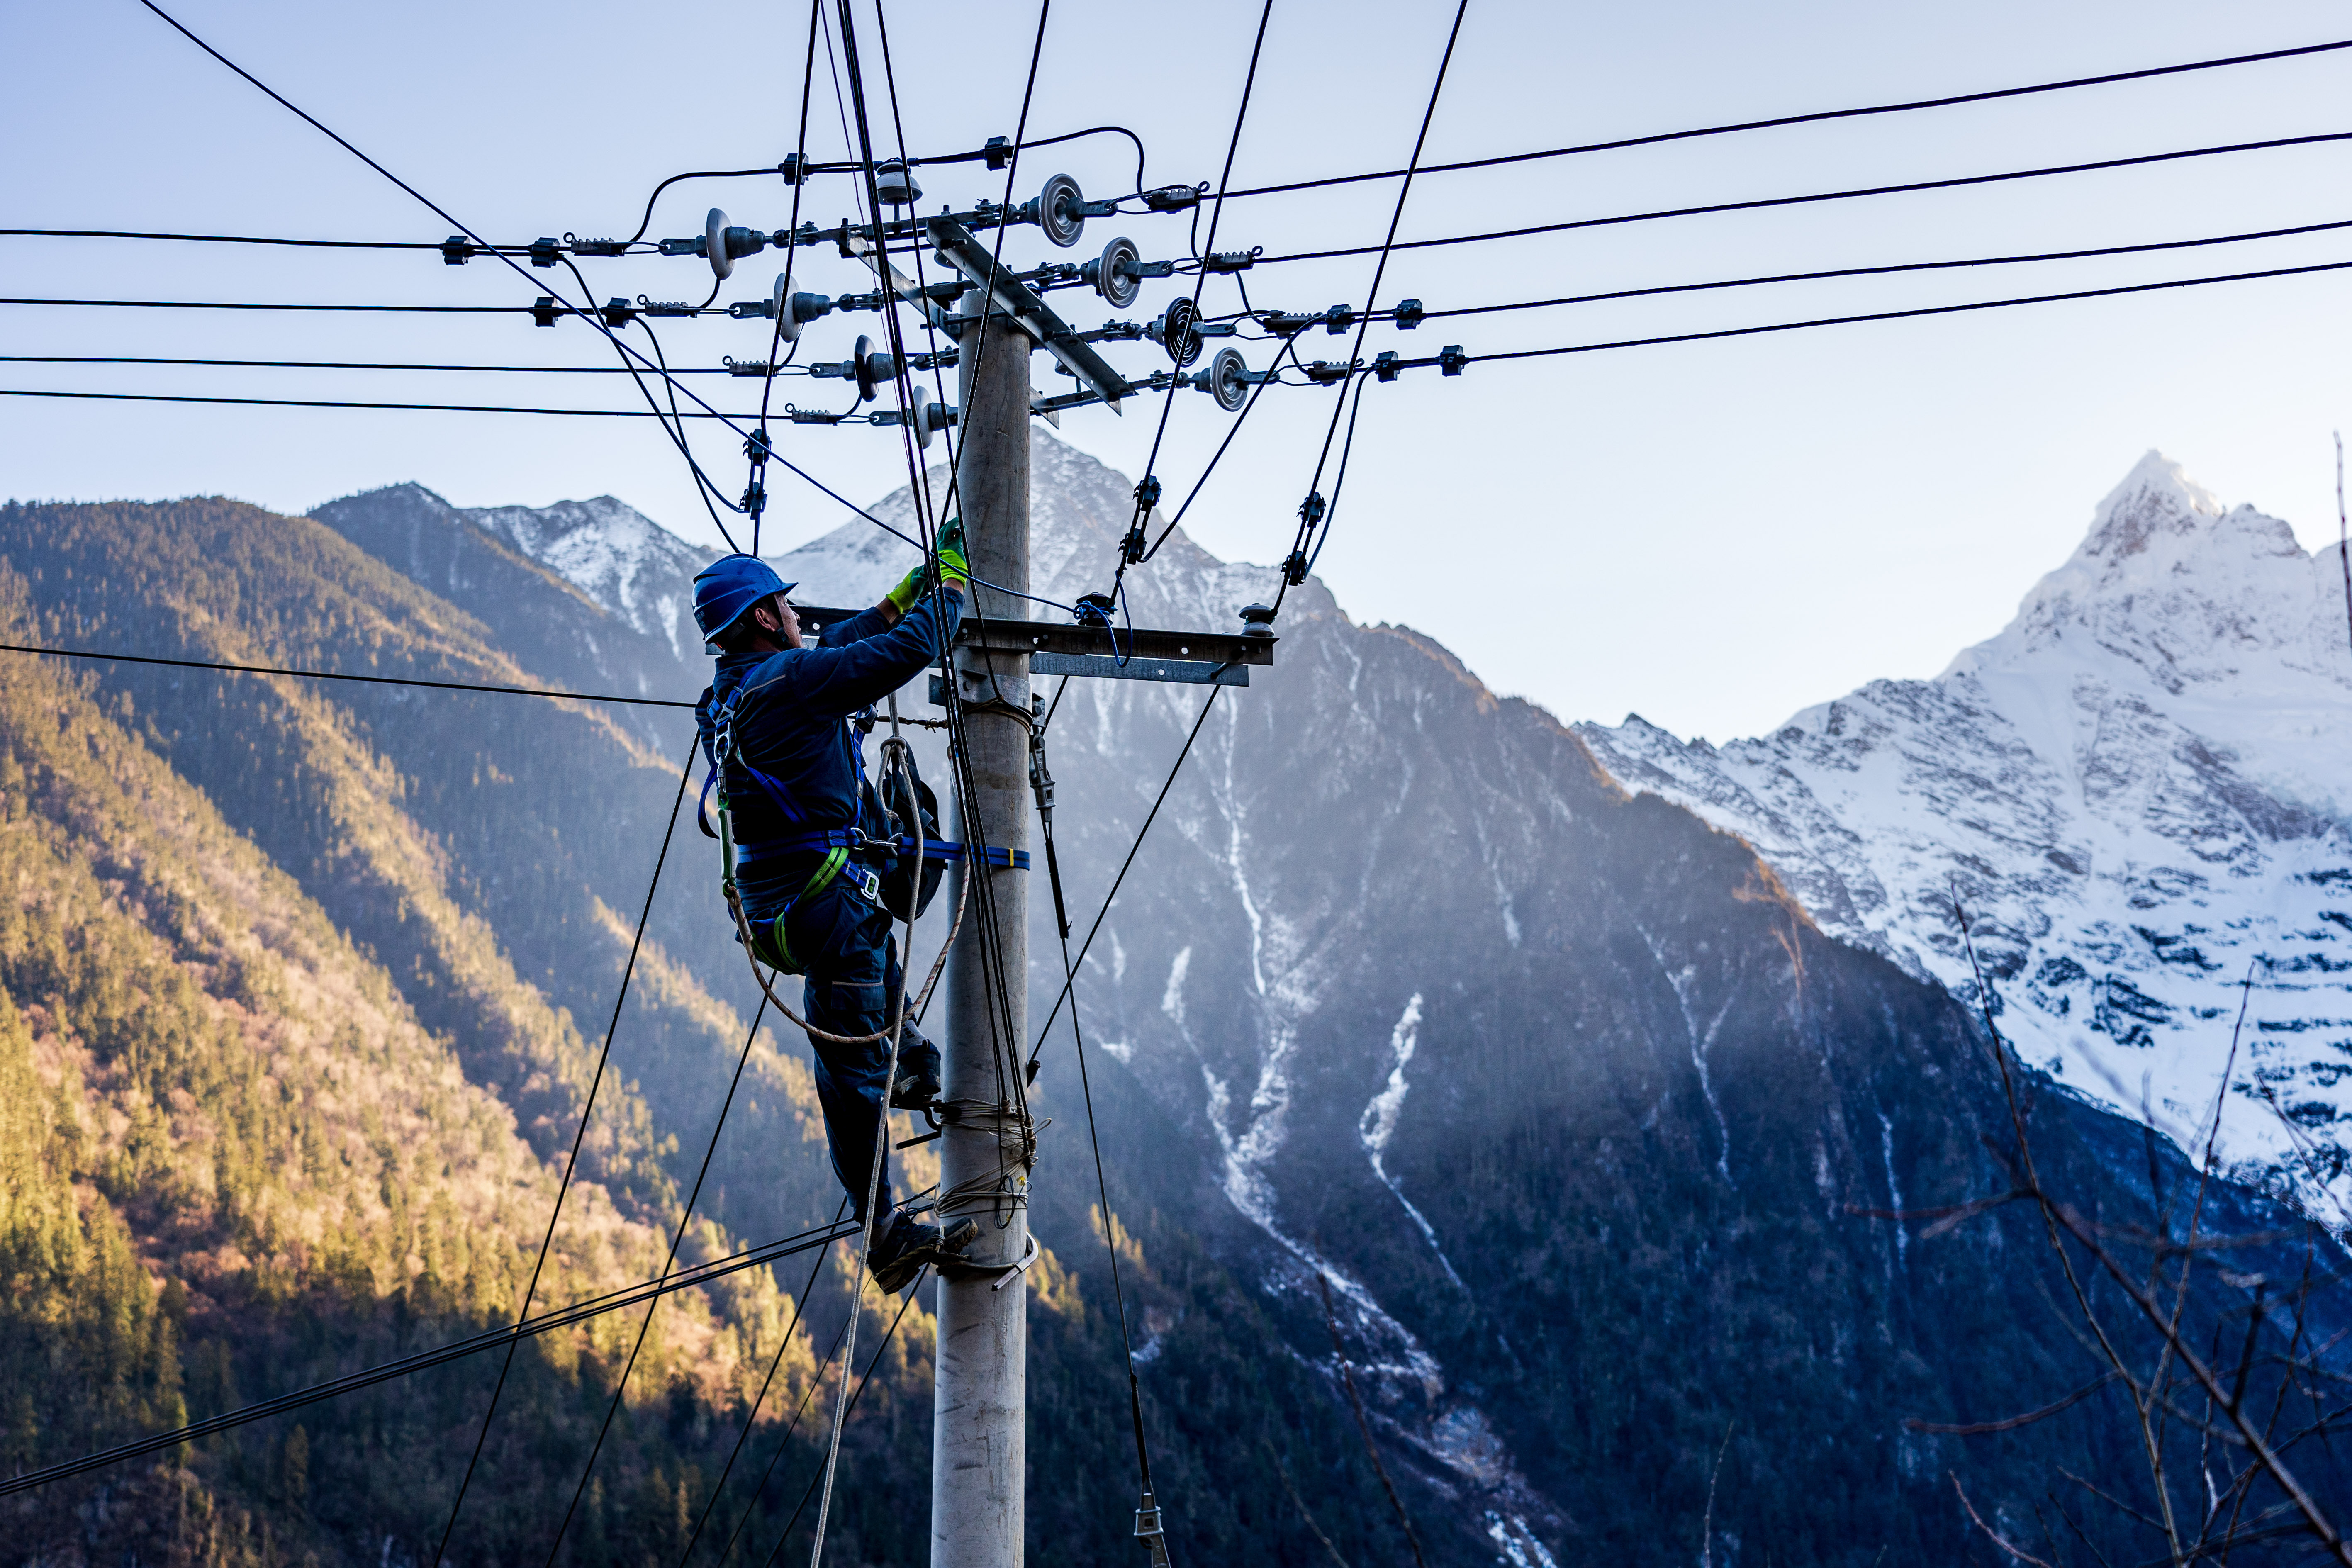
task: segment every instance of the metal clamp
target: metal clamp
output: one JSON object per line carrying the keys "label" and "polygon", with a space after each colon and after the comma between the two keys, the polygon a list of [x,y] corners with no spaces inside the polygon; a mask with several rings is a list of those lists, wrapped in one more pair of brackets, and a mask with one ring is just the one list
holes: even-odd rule
{"label": "metal clamp", "polygon": [[1002,1290],[1017,1276],[1023,1273],[1034,1263],[1039,1254],[1038,1243],[1033,1235],[1026,1237],[1026,1252],[1018,1262],[1003,1267],[1000,1276],[991,1286],[992,1291]]}

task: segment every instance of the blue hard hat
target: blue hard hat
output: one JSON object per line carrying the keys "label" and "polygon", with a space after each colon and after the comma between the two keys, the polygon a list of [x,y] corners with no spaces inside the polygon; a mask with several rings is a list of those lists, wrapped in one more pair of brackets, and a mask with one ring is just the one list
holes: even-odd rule
{"label": "blue hard hat", "polygon": [[778,594],[788,594],[795,584],[783,582],[765,562],[753,555],[739,552],[722,556],[695,576],[695,619],[706,641],[717,637],[754,605]]}

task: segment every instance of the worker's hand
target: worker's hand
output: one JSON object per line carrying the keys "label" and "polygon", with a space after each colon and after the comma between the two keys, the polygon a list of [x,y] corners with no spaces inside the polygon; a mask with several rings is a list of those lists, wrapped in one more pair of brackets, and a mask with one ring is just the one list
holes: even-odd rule
{"label": "worker's hand", "polygon": [[927,564],[917,566],[886,595],[884,602],[894,613],[894,618],[901,618],[909,612],[925,589],[929,574]]}
{"label": "worker's hand", "polygon": [[969,584],[969,567],[962,525],[959,517],[950,519],[940,529],[936,538],[936,556],[942,583],[950,586]]}

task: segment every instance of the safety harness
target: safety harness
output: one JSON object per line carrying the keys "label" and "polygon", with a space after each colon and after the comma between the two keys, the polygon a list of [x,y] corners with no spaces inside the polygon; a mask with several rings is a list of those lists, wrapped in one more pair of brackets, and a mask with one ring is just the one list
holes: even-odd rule
{"label": "safety harness", "polygon": [[[751,765],[739,752],[734,734],[737,706],[746,689],[739,685],[714,715],[717,765],[707,779],[698,804],[698,821],[705,834],[720,839],[722,850],[722,891],[730,908],[740,913],[738,869],[788,855],[823,852],[822,860],[797,893],[771,919],[764,957],[785,973],[804,972],[787,943],[786,922],[792,910],[840,879],[870,902],[881,904],[881,877],[872,867],[855,863],[851,856],[862,852],[898,856],[916,853],[919,839],[913,834],[880,838],[866,833],[866,798],[868,789],[863,751],[864,728],[854,721],[850,727],[856,816],[850,826],[804,830],[740,846],[734,838],[730,801],[723,782],[730,763],[740,766],[754,785],[790,824],[808,820],[782,781]],[[972,858],[967,845],[922,836],[919,842],[922,858],[958,862]],[[1029,852],[991,846],[981,858],[989,866],[1027,870]],[[717,788],[719,832],[711,834],[705,807]]]}

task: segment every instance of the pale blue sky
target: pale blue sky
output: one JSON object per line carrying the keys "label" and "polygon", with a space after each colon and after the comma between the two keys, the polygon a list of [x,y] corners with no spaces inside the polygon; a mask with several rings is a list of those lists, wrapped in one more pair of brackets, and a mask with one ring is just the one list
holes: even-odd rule
{"label": "pale blue sky", "polygon": [[[2005,622],[2021,594],[2074,548],[2098,498],[2151,446],[2222,495],[2285,516],[2310,545],[2336,537],[2329,430],[2346,420],[2348,276],[2325,275],[2150,296],[1430,373],[1371,389],[1325,577],[1359,618],[1403,620],[1443,638],[1490,683],[1578,719],[1642,714],[1681,733],[1746,734],[1873,677],[1927,675]],[[184,2],[185,22],[491,237],[627,233],[653,182],[680,169],[770,164],[790,148],[806,6]],[[1577,7],[1474,0],[1429,152],[1437,161],[1722,121],[2006,85],[2352,37],[2352,13],[2320,4],[1664,5]],[[0,210],[9,224],[439,240],[438,220],[125,0],[0,10]],[[2171,239],[2352,217],[2352,142],[1994,187],[1660,224],[1398,257],[1380,293],[1438,307],[1763,272]],[[1405,237],[2351,129],[2351,53],[2081,92],[1432,178],[1415,185]],[[677,459],[648,423],[7,401],[0,408],[0,497],[89,499],[223,492],[292,511],[358,489],[414,478],[466,505],[614,494],[694,539],[713,537]],[[1277,2],[1237,184],[1396,165],[1407,153],[1452,6]],[[1215,178],[1257,6],[1203,0],[1181,8],[1057,8],[1031,126],[1039,135],[1116,120],[1147,137],[1153,183]],[[2189,253],[1758,289],[1375,331],[1366,351],[1536,346],[2351,258],[2352,232]],[[522,304],[533,290],[490,262],[453,269],[424,256],[0,238],[8,295]],[[578,322],[0,308],[0,352],[607,363]],[[902,3],[889,11],[910,142],[940,153],[1013,131],[1034,10]],[[0,385],[477,402],[623,403],[619,379],[3,365]],[[1271,563],[1286,549],[1332,393],[1270,395],[1187,524],[1220,555]],[[1218,247],[1284,250],[1378,240],[1392,184],[1232,205]],[[790,454],[861,500],[903,479],[895,431],[795,431]],[[693,234],[713,201],[761,227],[783,224],[790,195],[774,180],[692,186],[665,201],[654,234]],[[1312,310],[1363,296],[1370,260],[1263,268],[1249,279],[1255,304]],[[599,293],[700,298],[709,277],[695,259],[586,263]],[[1159,467],[1172,499],[1185,495],[1228,416],[1184,393]],[[1021,198],[1056,167],[1108,195],[1132,178],[1125,142],[1106,138],[1024,159]],[[1014,259],[1083,258],[1125,231],[1151,257],[1181,253],[1181,219],[1096,220],[1071,253],[1016,230]],[[1066,417],[1062,436],[1132,472],[1158,412],[1148,401],[1123,420],[1096,409]],[[663,342],[685,364],[763,353],[765,323],[670,322]],[[812,538],[847,514],[781,478],[770,542]],[[979,170],[927,172],[927,206],[993,193]],[[842,359],[870,313],[813,327],[803,357]],[[866,286],[851,263],[812,256],[803,285],[830,293]],[[849,210],[841,181],[818,184],[805,215],[830,224]],[[724,299],[764,289],[773,254],[750,260]],[[730,486],[741,482],[731,438],[701,448]],[[838,155],[839,121],[818,115],[811,151]],[[1132,374],[1165,361],[1132,343],[1109,352]],[[1082,325],[1109,312],[1089,295],[1063,296]]]}

